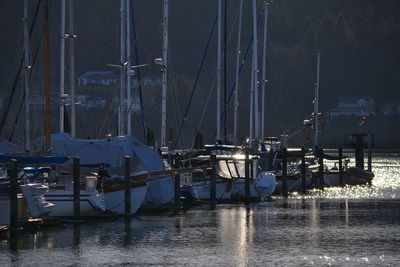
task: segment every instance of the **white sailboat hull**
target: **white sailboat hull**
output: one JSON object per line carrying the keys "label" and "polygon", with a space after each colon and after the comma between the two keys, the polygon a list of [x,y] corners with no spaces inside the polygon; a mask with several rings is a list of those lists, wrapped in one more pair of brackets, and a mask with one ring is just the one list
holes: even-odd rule
{"label": "white sailboat hull", "polygon": [[[52,217],[70,217],[74,216],[73,191],[59,190],[52,190],[44,194],[46,201],[54,204],[54,208],[52,212],[47,216]],[[96,191],[91,192],[85,191],[81,191],[80,196],[80,216],[86,217],[87,216],[95,216],[100,214],[105,211],[105,205],[103,196]]]}
{"label": "white sailboat hull", "polygon": [[[104,194],[105,204],[105,209],[117,214],[125,214],[125,191],[121,190],[122,191],[108,192]],[[130,214],[132,215],[136,213],[142,204],[145,198],[147,190],[147,184],[142,186],[131,188],[131,202],[130,200],[131,209]]]}
{"label": "white sailboat hull", "polygon": [[[222,200],[239,199],[245,197],[245,179],[233,179],[232,181],[228,181],[225,179],[217,178],[216,189],[216,200]],[[262,177],[250,182],[250,198],[265,198],[270,196],[274,192],[276,184],[276,179],[274,175],[268,174],[263,174]],[[200,182],[194,182],[193,186],[197,193],[199,199],[206,200],[210,200],[210,182],[208,178],[207,180]],[[233,185],[229,185],[230,182]]]}

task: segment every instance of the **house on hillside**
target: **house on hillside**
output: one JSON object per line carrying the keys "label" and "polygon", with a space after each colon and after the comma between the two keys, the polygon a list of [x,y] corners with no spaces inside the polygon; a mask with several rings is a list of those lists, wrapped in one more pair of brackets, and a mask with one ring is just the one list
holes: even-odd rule
{"label": "house on hillside", "polygon": [[112,71],[88,71],[90,72],[86,72],[78,78],[78,85],[80,86],[95,85],[99,85],[108,86],[118,84],[120,80],[119,79]]}
{"label": "house on hillside", "polygon": [[385,101],[381,103],[380,102],[379,109],[384,116],[391,116],[396,115],[396,116],[400,115],[400,101],[394,101],[390,100],[392,101]]}
{"label": "house on hillside", "polygon": [[[148,76],[144,76],[146,77],[142,77],[141,81],[141,85],[144,87],[153,87],[160,86],[161,84],[161,79],[160,77]],[[133,78],[131,81],[131,84],[132,88],[138,88],[139,86],[138,80],[137,78]]]}
{"label": "house on hillside", "polygon": [[362,97],[339,97],[336,108],[331,108],[329,111],[329,118],[334,119],[338,117],[347,116],[347,117],[354,116],[352,117],[367,116],[376,115],[376,110],[375,103],[374,99],[370,96],[366,96]]}

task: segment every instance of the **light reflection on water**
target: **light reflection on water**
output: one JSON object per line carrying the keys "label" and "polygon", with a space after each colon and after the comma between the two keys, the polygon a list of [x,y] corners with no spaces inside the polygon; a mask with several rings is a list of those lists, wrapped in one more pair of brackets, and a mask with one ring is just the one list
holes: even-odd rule
{"label": "light reflection on water", "polygon": [[10,251],[8,241],[0,241],[0,266],[37,266],[50,265],[54,266],[135,265],[195,265],[248,266],[288,266],[331,265],[335,266],[386,265],[400,265],[400,208],[399,204],[400,194],[400,163],[399,158],[386,158],[374,158],[373,169],[376,176],[371,187],[328,188],[323,191],[316,191],[304,198],[296,195],[288,199],[277,197],[273,201],[249,205],[218,205],[216,210],[210,211],[207,206],[200,207],[175,215],[151,216],[140,216],[130,221],[123,220],[91,222],[78,226],[67,225],[63,227],[47,228],[31,234],[23,234],[18,240],[18,251]]}

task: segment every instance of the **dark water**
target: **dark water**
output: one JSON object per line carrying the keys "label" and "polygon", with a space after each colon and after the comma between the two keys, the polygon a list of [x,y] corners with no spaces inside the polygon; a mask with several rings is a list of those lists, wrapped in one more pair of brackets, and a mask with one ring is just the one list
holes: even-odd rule
{"label": "dark water", "polygon": [[60,227],[47,228],[30,234],[21,234],[17,243],[18,250],[10,250],[8,238],[0,242],[0,266],[127,266],[131,265],[214,266],[329,266],[400,266],[400,157],[381,157],[375,159],[373,167],[376,175],[372,187],[354,187],[326,189],[324,192],[314,191],[306,197],[295,195],[288,199],[276,198],[271,201],[248,206],[242,205],[218,205],[216,210],[210,211],[207,206],[198,207],[189,211],[174,215],[152,216],[139,216],[129,221],[124,220],[91,222],[79,226],[67,225]]}

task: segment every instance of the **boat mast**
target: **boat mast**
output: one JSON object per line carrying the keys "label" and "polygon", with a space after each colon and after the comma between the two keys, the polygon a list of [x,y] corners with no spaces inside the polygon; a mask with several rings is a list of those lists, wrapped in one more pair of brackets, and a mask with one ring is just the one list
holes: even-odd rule
{"label": "boat mast", "polygon": [[317,73],[315,86],[315,90],[314,109],[314,148],[318,146],[318,118],[319,98],[319,92],[320,66],[320,53],[317,53]]}
{"label": "boat mast", "polygon": [[50,82],[50,64],[49,41],[49,32],[48,21],[49,9],[48,0],[44,0],[43,4],[44,10],[44,25],[43,29],[44,33],[44,73],[45,71],[44,79],[45,101],[45,147],[46,149],[50,148],[51,144],[50,133],[51,135],[51,113]]}
{"label": "boat mast", "polygon": [[71,110],[71,136],[75,137],[76,135],[76,108],[75,85],[75,48],[74,41],[75,37],[74,30],[74,25],[73,4],[73,0],[69,0],[69,42],[70,40],[69,47],[69,58],[70,70],[69,74],[70,82],[70,88]]}
{"label": "boat mast", "polygon": [[253,126],[253,115],[254,97],[254,49],[252,52],[253,54],[251,72],[251,76],[250,95],[250,110],[249,115],[250,113],[249,124],[249,139],[250,145],[251,145],[253,138],[254,131]]}
{"label": "boat mast", "polygon": [[25,150],[30,151],[30,110],[29,97],[30,99],[29,76],[31,67],[29,57],[30,56],[29,49],[29,44],[28,21],[28,0],[24,0],[24,15],[23,19],[24,29],[24,61],[25,65],[24,72],[24,89],[25,97],[24,101],[25,107]]}
{"label": "boat mast", "polygon": [[254,88],[254,128],[255,134],[254,138],[258,141],[260,137],[259,124],[259,108],[258,87],[258,59],[257,46],[258,42],[257,31],[257,21],[256,4],[256,0],[253,0],[253,32],[254,36],[253,43],[254,68],[253,70],[254,74],[254,80],[253,84]]}
{"label": "boat mast", "polygon": [[132,134],[132,126],[131,117],[132,113],[131,108],[131,64],[130,43],[130,11],[129,13],[130,7],[130,0],[126,0],[126,31],[127,35],[126,40],[126,49],[127,67],[126,74],[127,92],[126,90],[127,98],[127,134],[130,135]]}
{"label": "boat mast", "polygon": [[234,120],[234,145],[237,145],[238,140],[237,133],[237,116],[239,103],[238,100],[239,77],[240,61],[241,50],[240,48],[241,38],[242,18],[243,4],[243,0],[240,0],[239,18],[238,27],[237,51],[236,60],[236,72],[235,87],[235,91]]}
{"label": "boat mast", "polygon": [[126,20],[125,22],[125,5],[126,1],[125,0],[121,0],[120,3],[120,62],[121,66],[120,71],[120,105],[119,110],[118,131],[118,135],[121,136],[125,134],[124,131],[124,126],[125,118],[124,120],[125,110],[125,100],[125,84],[126,80],[125,73],[126,65],[125,67],[126,62],[125,53],[125,47],[126,43],[125,36],[126,32],[125,27]]}
{"label": "boat mast", "polygon": [[262,107],[261,114],[261,138],[265,138],[265,105],[266,85],[267,81],[266,76],[266,66],[267,46],[267,36],[268,16],[268,11],[269,3],[265,1],[264,16],[264,26],[263,47],[263,65],[262,86],[262,92],[261,109]]}
{"label": "boat mast", "polygon": [[66,16],[65,11],[66,5],[65,0],[61,0],[61,26],[60,47],[60,97],[59,126],[59,130],[60,132],[64,132],[64,115],[65,109],[64,102],[63,102],[65,90],[65,36],[65,19],[66,21],[65,14]]}
{"label": "boat mast", "polygon": [[221,25],[221,19],[222,21],[221,15],[222,11],[221,0],[218,0],[218,34],[217,55],[217,113],[216,111],[217,119],[217,128],[216,141],[219,142],[221,141],[221,127],[220,123],[221,109],[221,102],[220,104],[221,96],[221,30],[222,32]]}
{"label": "boat mast", "polygon": [[163,0],[163,6],[164,4],[163,11],[163,66],[162,71],[163,69],[162,76],[162,109],[161,134],[161,147],[166,147],[166,105],[167,91],[167,87],[168,55],[168,0]]}
{"label": "boat mast", "polygon": [[223,138],[225,145],[227,142],[227,6],[228,0],[225,0],[224,3],[224,43],[223,47],[224,47],[223,51],[224,65],[224,102],[223,100],[224,108],[224,140]]}

